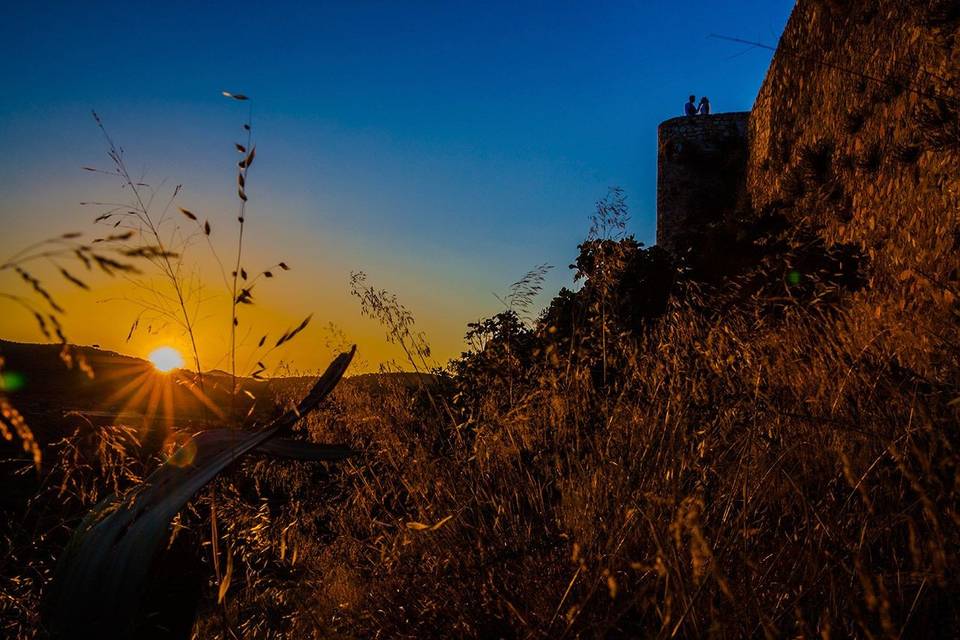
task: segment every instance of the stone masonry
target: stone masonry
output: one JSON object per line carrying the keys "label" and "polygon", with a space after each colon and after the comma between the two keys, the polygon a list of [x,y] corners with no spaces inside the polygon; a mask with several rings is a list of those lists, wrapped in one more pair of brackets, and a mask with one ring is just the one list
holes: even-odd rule
{"label": "stone masonry", "polygon": [[733,211],[743,190],[748,156],[747,134],[750,111],[710,115],[677,117],[661,123],[658,130],[657,244],[677,255],[681,255],[694,246],[698,235]]}

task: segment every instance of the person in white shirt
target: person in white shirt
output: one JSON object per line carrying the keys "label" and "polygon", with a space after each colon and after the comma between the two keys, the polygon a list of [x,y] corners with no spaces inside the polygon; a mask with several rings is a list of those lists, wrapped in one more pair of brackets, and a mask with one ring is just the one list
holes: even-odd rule
{"label": "person in white shirt", "polygon": [[697,114],[702,115],[710,115],[710,103],[707,97],[705,96],[701,98],[697,112]]}

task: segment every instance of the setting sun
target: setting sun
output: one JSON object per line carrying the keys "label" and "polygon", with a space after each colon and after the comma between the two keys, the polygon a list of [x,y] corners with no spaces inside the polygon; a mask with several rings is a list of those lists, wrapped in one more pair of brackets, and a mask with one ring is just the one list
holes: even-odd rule
{"label": "setting sun", "polygon": [[160,347],[149,354],[149,360],[159,372],[168,372],[174,369],[184,366],[184,361],[180,353],[172,347]]}

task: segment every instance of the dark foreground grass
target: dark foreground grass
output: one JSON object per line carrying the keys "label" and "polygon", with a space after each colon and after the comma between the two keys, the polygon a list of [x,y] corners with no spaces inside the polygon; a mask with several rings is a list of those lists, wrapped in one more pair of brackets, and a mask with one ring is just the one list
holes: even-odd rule
{"label": "dark foreground grass", "polygon": [[334,479],[331,498],[307,502],[327,531],[299,539],[310,551],[298,558],[313,581],[293,583],[317,618],[297,617],[308,628],[322,622],[324,633],[366,636],[661,636],[940,637],[946,629],[956,631],[958,491],[956,351],[921,328],[909,339],[900,319],[872,313],[865,300],[829,314],[802,306],[787,306],[774,318],[749,304],[716,317],[677,304],[636,343],[617,342],[615,385],[597,386],[597,369],[570,363],[567,354],[547,350],[545,365],[533,367],[531,388],[516,403],[482,419],[455,426],[439,421],[427,425],[399,399],[382,408],[361,397],[341,397],[329,416],[310,427],[319,439],[344,439],[367,452],[364,461]]}
{"label": "dark foreground grass", "polygon": [[[943,637],[960,629],[958,607],[958,346],[955,302],[932,288],[923,296],[906,281],[847,289],[814,274],[773,276],[768,271],[707,292],[690,282],[676,284],[665,308],[639,321],[609,305],[597,279],[553,305],[533,328],[504,322],[448,376],[425,391],[386,378],[379,387],[345,384],[304,429],[300,437],[348,443],[363,455],[337,468],[248,458],[217,482],[215,494],[224,565],[231,576],[221,609],[209,560],[209,497],[198,500],[174,523],[172,548],[158,562],[157,593],[188,579],[200,601],[172,602],[179,612],[198,606],[194,637],[848,637]],[[129,431],[83,427],[49,450],[41,486],[28,504],[8,507],[3,532],[8,544],[1,572],[4,633],[13,638],[44,634],[41,599],[59,550],[83,511],[108,493],[137,483],[158,459],[141,454]],[[592,246],[616,274],[639,255],[653,274],[649,253],[623,239]]]}

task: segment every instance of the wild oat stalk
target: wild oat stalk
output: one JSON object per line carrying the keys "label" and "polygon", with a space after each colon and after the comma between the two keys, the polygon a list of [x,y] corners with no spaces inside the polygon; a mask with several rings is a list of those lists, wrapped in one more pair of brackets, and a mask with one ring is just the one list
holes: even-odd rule
{"label": "wild oat stalk", "polygon": [[246,95],[240,94],[234,94],[224,91],[223,95],[228,98],[239,101],[244,101],[248,103],[248,109],[247,120],[243,126],[246,136],[246,145],[235,143],[235,149],[244,156],[238,163],[238,171],[237,175],[238,185],[239,212],[238,217],[239,228],[235,261],[232,273],[231,296],[231,342],[230,347],[231,369],[231,394],[235,397],[237,388],[236,377],[236,332],[239,323],[237,313],[239,304],[249,304],[252,296],[251,291],[254,283],[242,288],[238,296],[238,276],[246,283],[247,273],[241,266],[245,224],[247,198],[246,189],[247,175],[250,167],[255,157],[255,148],[252,144],[252,103]]}
{"label": "wild oat stalk", "polygon": [[[237,352],[238,346],[239,306],[253,304],[253,288],[262,279],[272,279],[277,272],[291,269],[286,262],[281,261],[251,275],[242,262],[244,249],[247,194],[247,175],[255,156],[255,149],[252,145],[252,109],[248,109],[247,118],[243,125],[247,144],[236,143],[234,147],[242,157],[238,163],[239,231],[232,271],[228,276],[212,239],[213,228],[209,220],[184,207],[177,207],[181,215],[193,224],[194,229],[185,231],[178,226],[168,231],[164,228],[170,221],[168,215],[174,202],[180,194],[180,185],[175,188],[160,212],[155,213],[153,205],[157,192],[147,184],[133,179],[125,166],[122,148],[118,147],[107,133],[101,119],[93,114],[108,144],[108,154],[115,167],[108,171],[91,168],[87,170],[121,178],[123,184],[133,195],[131,203],[83,203],[107,207],[95,221],[99,223],[110,223],[123,232],[105,238],[114,241],[140,240],[125,249],[122,255],[146,259],[154,266],[173,293],[169,296],[148,281],[129,279],[139,295],[127,299],[141,307],[141,311],[132,323],[127,340],[137,331],[145,317],[175,323],[190,337],[194,365],[201,390],[204,383],[196,334],[196,324],[200,306],[208,300],[202,294],[204,284],[194,276],[185,274],[185,252],[199,239],[204,240],[220,270],[220,277],[230,298],[230,343],[228,356],[231,363],[231,393],[235,396],[238,390]],[[262,336],[253,355],[257,363],[248,375],[260,377],[267,368],[263,361],[273,350],[288,341],[305,327],[309,319],[291,335],[285,335],[268,347],[266,335]],[[227,98],[250,103],[248,96],[223,92]]]}
{"label": "wild oat stalk", "polygon": [[517,313],[518,317],[530,322],[529,311],[536,297],[542,292],[543,284],[547,274],[553,267],[545,263],[536,266],[517,281],[512,284],[508,293],[505,297],[495,296],[504,305],[506,311]]}
{"label": "wild oat stalk", "polygon": [[154,299],[141,301],[144,308],[172,318],[181,326],[189,338],[198,385],[203,390],[203,375],[199,351],[196,339],[194,316],[188,305],[189,295],[182,272],[182,253],[171,250],[161,234],[161,227],[174,200],[180,192],[179,184],[158,216],[151,212],[156,193],[148,184],[133,179],[126,165],[122,149],[115,144],[97,113],[91,112],[108,146],[108,155],[114,166],[114,171],[89,170],[117,176],[132,195],[132,202],[115,206],[98,216],[96,222],[104,222],[114,219],[114,228],[123,228],[133,232],[141,242],[124,251],[125,255],[144,259],[155,266],[174,294],[174,312],[168,306],[170,299],[147,283],[134,281],[135,285],[147,292]]}
{"label": "wild oat stalk", "polygon": [[[111,258],[112,244],[126,239],[130,234],[117,234],[88,243],[80,240],[82,233],[71,232],[29,245],[0,263],[0,272],[13,271],[27,288],[26,293],[0,289],[0,297],[14,303],[34,318],[41,334],[48,340],[57,340],[61,345],[60,359],[69,367],[76,366],[89,377],[93,377],[93,371],[82,354],[74,354],[69,347],[61,318],[67,311],[59,304],[49,288],[37,275],[36,263],[45,263],[70,284],[83,290],[91,290],[90,285],[67,268],[68,263],[79,263],[87,271],[92,271],[95,266],[111,277],[118,273],[137,273],[136,267],[127,260]],[[0,355],[0,437],[10,441],[16,435],[21,440],[24,450],[32,455],[35,465],[39,468],[42,456],[39,446],[24,418],[5,395],[8,390],[7,378],[2,375],[3,359]],[[102,242],[100,247],[92,246]]]}
{"label": "wild oat stalk", "polygon": [[597,255],[598,262],[595,279],[601,294],[600,298],[602,371],[605,384],[607,380],[607,297],[614,275],[615,260],[608,260],[607,246],[624,238],[626,226],[630,218],[625,195],[621,187],[611,187],[606,196],[596,203],[595,211],[591,216],[591,223],[586,242],[595,244],[598,248]]}
{"label": "wild oat stalk", "polygon": [[[247,118],[243,125],[246,138],[245,144],[235,143],[234,148],[242,157],[238,163],[237,182],[239,205],[238,219],[239,228],[234,262],[229,286],[231,298],[230,356],[231,366],[231,396],[237,396],[237,330],[239,326],[239,306],[253,304],[253,287],[262,279],[273,279],[275,270],[289,271],[290,267],[282,260],[251,277],[242,262],[248,198],[247,191],[249,170],[256,156],[256,148],[252,141],[252,102],[248,96],[223,91],[222,95],[230,99],[247,103],[248,107]],[[289,341],[306,328],[312,318],[308,315],[296,328],[290,329],[273,342],[272,346],[267,346],[268,336],[264,334],[259,340],[253,356],[256,363],[249,376],[260,379],[266,370],[265,359],[276,349]]]}
{"label": "wild oat stalk", "polygon": [[610,187],[605,197],[596,202],[594,213],[590,217],[591,224],[586,241],[595,240],[619,240],[624,237],[626,226],[630,219],[629,211],[623,189],[619,187]]}
{"label": "wild oat stalk", "polygon": [[367,275],[363,272],[351,272],[350,279],[351,294],[360,301],[362,315],[377,320],[386,330],[386,339],[390,343],[399,345],[411,366],[419,373],[429,372],[433,368],[428,360],[431,356],[431,351],[424,334],[417,331],[414,316],[399,300],[396,294],[367,285]]}
{"label": "wild oat stalk", "polygon": [[[399,300],[396,294],[367,285],[367,275],[363,272],[351,272],[350,279],[351,294],[361,302],[361,315],[378,321],[386,330],[386,338],[389,343],[399,345],[415,372],[419,374],[425,374],[437,369],[435,365],[431,364],[431,350],[424,333],[417,331],[415,320],[412,314]],[[448,419],[455,423],[451,410],[444,400],[438,401],[418,375],[417,380],[419,386],[425,393],[434,411],[441,420]]]}

